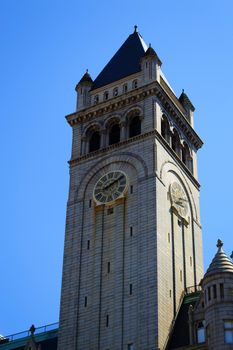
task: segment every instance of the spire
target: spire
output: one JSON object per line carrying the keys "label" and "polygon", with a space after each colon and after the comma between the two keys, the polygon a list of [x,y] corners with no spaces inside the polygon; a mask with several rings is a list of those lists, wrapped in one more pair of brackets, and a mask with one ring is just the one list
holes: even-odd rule
{"label": "spire", "polygon": [[88,70],[87,68],[85,73],[77,85],[77,86],[84,83],[92,84],[93,82],[93,81],[88,71]]}
{"label": "spire", "polygon": [[216,245],[218,249],[218,250],[207,271],[204,277],[205,278],[218,273],[223,273],[228,272],[233,273],[233,264],[229,258],[225,253],[222,247],[223,247],[223,243],[219,238]]}
{"label": "spire", "polygon": [[103,69],[94,81],[92,89],[96,89],[116,81],[133,74],[141,71],[140,60],[143,56],[148,48],[138,30],[135,24],[134,31],[127,39],[111,59]]}

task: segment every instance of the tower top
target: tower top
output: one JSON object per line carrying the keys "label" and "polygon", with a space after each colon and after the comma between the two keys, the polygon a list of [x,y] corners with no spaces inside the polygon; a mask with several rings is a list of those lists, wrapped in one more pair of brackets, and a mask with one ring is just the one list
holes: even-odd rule
{"label": "tower top", "polygon": [[134,31],[127,39],[99,74],[94,81],[92,89],[93,90],[121,79],[125,77],[141,71],[140,60],[144,55],[148,48],[141,35],[137,30],[137,26],[135,26]]}
{"label": "tower top", "polygon": [[230,259],[225,253],[223,249],[222,250],[223,243],[219,238],[216,245],[218,249],[218,250],[207,271],[204,277],[205,278],[218,273],[222,273],[229,272],[233,273],[233,264]]}

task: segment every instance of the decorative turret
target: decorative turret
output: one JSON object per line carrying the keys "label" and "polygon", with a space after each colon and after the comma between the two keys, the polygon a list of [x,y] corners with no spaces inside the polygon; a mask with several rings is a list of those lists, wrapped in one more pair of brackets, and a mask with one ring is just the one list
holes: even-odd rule
{"label": "decorative turret", "polygon": [[143,72],[143,81],[144,83],[148,83],[154,80],[159,80],[160,72],[160,68],[162,64],[162,63],[155,51],[151,46],[151,44],[149,44],[149,46],[145,53],[141,59],[141,68]]}
{"label": "decorative turret", "polygon": [[194,127],[193,114],[193,113],[195,110],[195,108],[185,92],[184,93],[184,89],[183,89],[181,94],[179,98],[179,101],[182,105],[186,111],[187,118],[191,125]]}
{"label": "decorative turret", "polygon": [[88,70],[86,70],[86,72],[81,79],[78,84],[77,84],[75,89],[77,93],[77,104],[76,109],[77,111],[88,107],[90,106],[90,95],[89,93],[92,87],[93,83],[93,81],[89,73],[88,74]]}
{"label": "decorative turret", "polygon": [[[205,303],[205,310],[206,332],[209,349],[214,350],[222,349],[221,350],[233,348],[233,264],[230,259],[223,250],[223,244],[220,238],[217,242],[217,246],[218,250],[215,256],[206,272],[202,281],[202,286],[204,291]],[[232,347],[228,347],[230,343]]]}

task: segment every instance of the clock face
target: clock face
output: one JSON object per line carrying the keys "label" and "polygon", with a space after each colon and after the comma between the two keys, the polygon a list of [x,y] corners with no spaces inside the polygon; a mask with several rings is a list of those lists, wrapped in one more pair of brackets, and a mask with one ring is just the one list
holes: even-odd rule
{"label": "clock face", "polygon": [[110,203],[122,196],[125,192],[127,188],[127,178],[125,174],[121,171],[111,171],[102,176],[97,182],[94,189],[93,195],[96,202],[103,204],[106,203]]}
{"label": "clock face", "polygon": [[184,191],[180,185],[176,182],[175,182],[171,184],[170,189],[170,193],[171,197],[172,205],[176,210],[181,217],[186,217],[186,216],[188,212],[188,201]]}

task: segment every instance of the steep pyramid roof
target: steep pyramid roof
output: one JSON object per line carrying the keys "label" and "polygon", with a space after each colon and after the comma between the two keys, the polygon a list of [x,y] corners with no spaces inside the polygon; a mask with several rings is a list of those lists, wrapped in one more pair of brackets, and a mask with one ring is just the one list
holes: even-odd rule
{"label": "steep pyramid roof", "polygon": [[88,70],[87,69],[85,73],[77,85],[84,83],[88,83],[92,84],[93,82],[93,81],[89,73],[88,74]]}
{"label": "steep pyramid roof", "polygon": [[94,81],[92,89],[96,89],[113,82],[123,78],[127,76],[138,72],[141,70],[140,65],[140,60],[143,56],[148,48],[144,41],[142,37],[138,32],[135,25],[135,31],[127,39],[100,73]]}
{"label": "steep pyramid roof", "polygon": [[233,273],[233,264],[230,259],[225,253],[222,248],[223,244],[220,239],[219,241],[218,239],[217,248],[218,246],[218,250],[207,271],[204,277],[205,278],[209,276],[214,274],[224,272],[222,273],[229,272]]}

